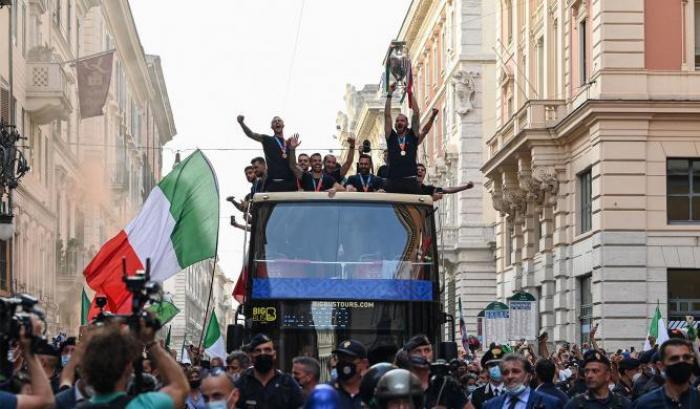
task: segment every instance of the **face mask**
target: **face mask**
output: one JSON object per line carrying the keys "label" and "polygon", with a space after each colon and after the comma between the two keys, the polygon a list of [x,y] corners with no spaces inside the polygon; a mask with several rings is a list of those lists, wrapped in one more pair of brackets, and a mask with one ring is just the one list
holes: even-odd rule
{"label": "face mask", "polygon": [[489,373],[491,380],[495,381],[496,382],[501,382],[502,378],[502,375],[499,366],[494,366],[489,368]]}
{"label": "face mask", "polygon": [[201,379],[196,379],[198,380],[190,380],[189,382],[191,389],[197,389],[200,387],[201,383]]}
{"label": "face mask", "polygon": [[331,379],[336,380],[338,376],[337,370],[336,368],[332,368],[331,373]]}
{"label": "face mask", "polygon": [[240,377],[240,373],[237,372],[232,375],[231,376],[231,377],[234,382],[238,381]]}
{"label": "face mask", "polygon": [[518,384],[510,388],[506,387],[507,393],[512,396],[516,396],[522,393],[526,388],[525,384]]}
{"label": "face mask", "polygon": [[225,400],[209,401],[211,402],[206,403],[206,409],[228,409],[228,401],[230,398],[233,392],[233,390]]}
{"label": "face mask", "polygon": [[429,363],[425,357],[417,355],[413,355],[409,357],[410,360],[412,365],[425,368],[425,367],[429,367]]}
{"label": "face mask", "polygon": [[569,379],[572,375],[572,373],[571,369],[567,368],[566,369],[559,371],[559,377],[560,381],[565,381]]}
{"label": "face mask", "polygon": [[473,391],[477,389],[477,385],[468,385],[467,388],[468,393],[472,393]]}
{"label": "face mask", "polygon": [[676,384],[683,384],[688,382],[692,374],[693,366],[692,364],[685,362],[680,362],[672,365],[666,366],[665,371],[666,378]]}
{"label": "face mask", "polygon": [[636,382],[642,375],[642,373],[635,373],[637,374],[633,375],[632,380],[633,383],[637,383]]}
{"label": "face mask", "polygon": [[68,362],[70,361],[71,355],[69,354],[67,355],[62,355],[61,358],[61,363],[63,367],[67,366]]}
{"label": "face mask", "polygon": [[260,373],[268,373],[272,369],[273,365],[273,359],[272,355],[262,354],[256,357],[254,361],[254,369]]}
{"label": "face mask", "polygon": [[346,381],[353,378],[357,374],[357,369],[355,364],[351,362],[339,362],[337,366],[338,376],[338,380],[342,381]]}

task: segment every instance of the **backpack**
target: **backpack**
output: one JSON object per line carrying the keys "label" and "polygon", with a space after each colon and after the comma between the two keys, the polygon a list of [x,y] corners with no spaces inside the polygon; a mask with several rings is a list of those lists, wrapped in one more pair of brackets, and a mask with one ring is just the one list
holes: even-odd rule
{"label": "backpack", "polygon": [[88,400],[85,401],[76,406],[76,409],[125,409],[134,397],[126,395],[120,395],[120,396],[108,402],[98,403],[93,403]]}

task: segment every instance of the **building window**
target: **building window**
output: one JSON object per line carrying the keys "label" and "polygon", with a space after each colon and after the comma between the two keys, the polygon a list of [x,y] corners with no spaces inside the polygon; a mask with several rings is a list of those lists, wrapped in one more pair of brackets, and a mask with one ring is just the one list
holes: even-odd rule
{"label": "building window", "polygon": [[592,310],[593,306],[592,293],[592,277],[590,275],[579,278],[579,295],[580,303],[579,312],[581,343],[588,342],[589,340],[592,324]]}
{"label": "building window", "polygon": [[700,221],[700,159],[667,159],[667,213],[669,222],[695,222]]}
{"label": "building window", "polygon": [[580,213],[579,222],[580,228],[579,233],[584,233],[590,231],[592,227],[592,188],[591,169],[583,172],[578,176],[580,197],[579,202]]}
{"label": "building window", "polygon": [[694,16],[695,40],[695,64],[696,68],[700,68],[700,1],[695,1]]}
{"label": "building window", "polygon": [[684,322],[686,316],[693,316],[696,320],[700,319],[700,270],[694,269],[681,270],[669,269],[667,277],[668,299],[668,316],[669,324],[673,321],[679,321]]}
{"label": "building window", "polygon": [[587,66],[587,43],[586,39],[587,25],[587,20],[583,19],[579,24],[578,30],[579,46],[579,62],[580,84],[581,86],[586,85],[588,79]]}

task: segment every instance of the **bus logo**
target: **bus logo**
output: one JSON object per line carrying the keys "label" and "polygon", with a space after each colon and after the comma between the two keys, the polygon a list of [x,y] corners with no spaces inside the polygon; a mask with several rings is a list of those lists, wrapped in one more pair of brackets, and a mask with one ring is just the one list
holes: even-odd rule
{"label": "bus logo", "polygon": [[273,322],[277,320],[276,307],[253,307],[253,321],[266,322]]}

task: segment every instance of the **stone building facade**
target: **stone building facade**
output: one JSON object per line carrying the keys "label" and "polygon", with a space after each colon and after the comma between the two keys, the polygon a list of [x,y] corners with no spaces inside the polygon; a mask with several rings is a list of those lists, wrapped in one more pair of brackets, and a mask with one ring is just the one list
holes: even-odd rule
{"label": "stone building facade", "polygon": [[[127,0],[14,0],[13,5],[0,10],[0,95],[3,119],[16,125],[26,139],[23,150],[32,169],[22,180],[15,194],[14,208],[16,231],[13,239],[0,245],[0,293],[28,292],[37,296],[48,313],[49,330],[76,333],[80,317],[80,303],[66,300],[79,300],[84,281],[82,270],[103,243],[119,231],[136,213],[147,194],[161,176],[161,147],[175,135],[175,128],[159,57],[144,54]],[[70,61],[115,49],[110,90],[102,117],[80,119],[76,68]]]}
{"label": "stone building facade", "polygon": [[530,292],[539,300],[539,325],[555,341],[583,341],[594,323],[601,323],[597,335],[607,350],[641,346],[657,302],[669,321],[700,314],[700,208],[694,194],[696,169],[700,169],[700,79],[698,49],[700,34],[700,2],[678,0],[659,2],[647,0],[605,1],[581,0],[499,0],[498,5],[496,81],[491,85],[496,91],[496,131],[488,138],[483,166],[494,208],[499,212],[496,227],[497,296],[502,301],[520,289]]}
{"label": "stone building facade", "polygon": [[[495,82],[495,56],[493,50],[496,5],[494,1],[442,0],[419,0],[411,2],[397,39],[405,42],[413,67],[414,90],[421,113],[421,120],[424,125],[433,107],[440,111],[430,133],[419,150],[418,160],[427,167],[427,183],[442,186],[458,186],[473,180],[474,189],[453,195],[447,195],[437,206],[446,284],[444,299],[447,312],[458,317],[457,300],[462,299],[464,317],[470,334],[476,333],[477,314],[495,298],[496,272],[494,261],[494,239],[493,226],[496,215],[486,198],[480,169],[485,141],[495,131],[495,89],[488,85]],[[364,86],[360,91],[349,85],[345,97],[347,111],[338,115],[338,124],[355,132],[360,140],[369,139],[373,147],[384,148],[384,84]],[[393,106],[399,111],[408,112],[407,99],[401,107],[397,95]],[[375,164],[382,164],[380,149],[373,152]]]}

